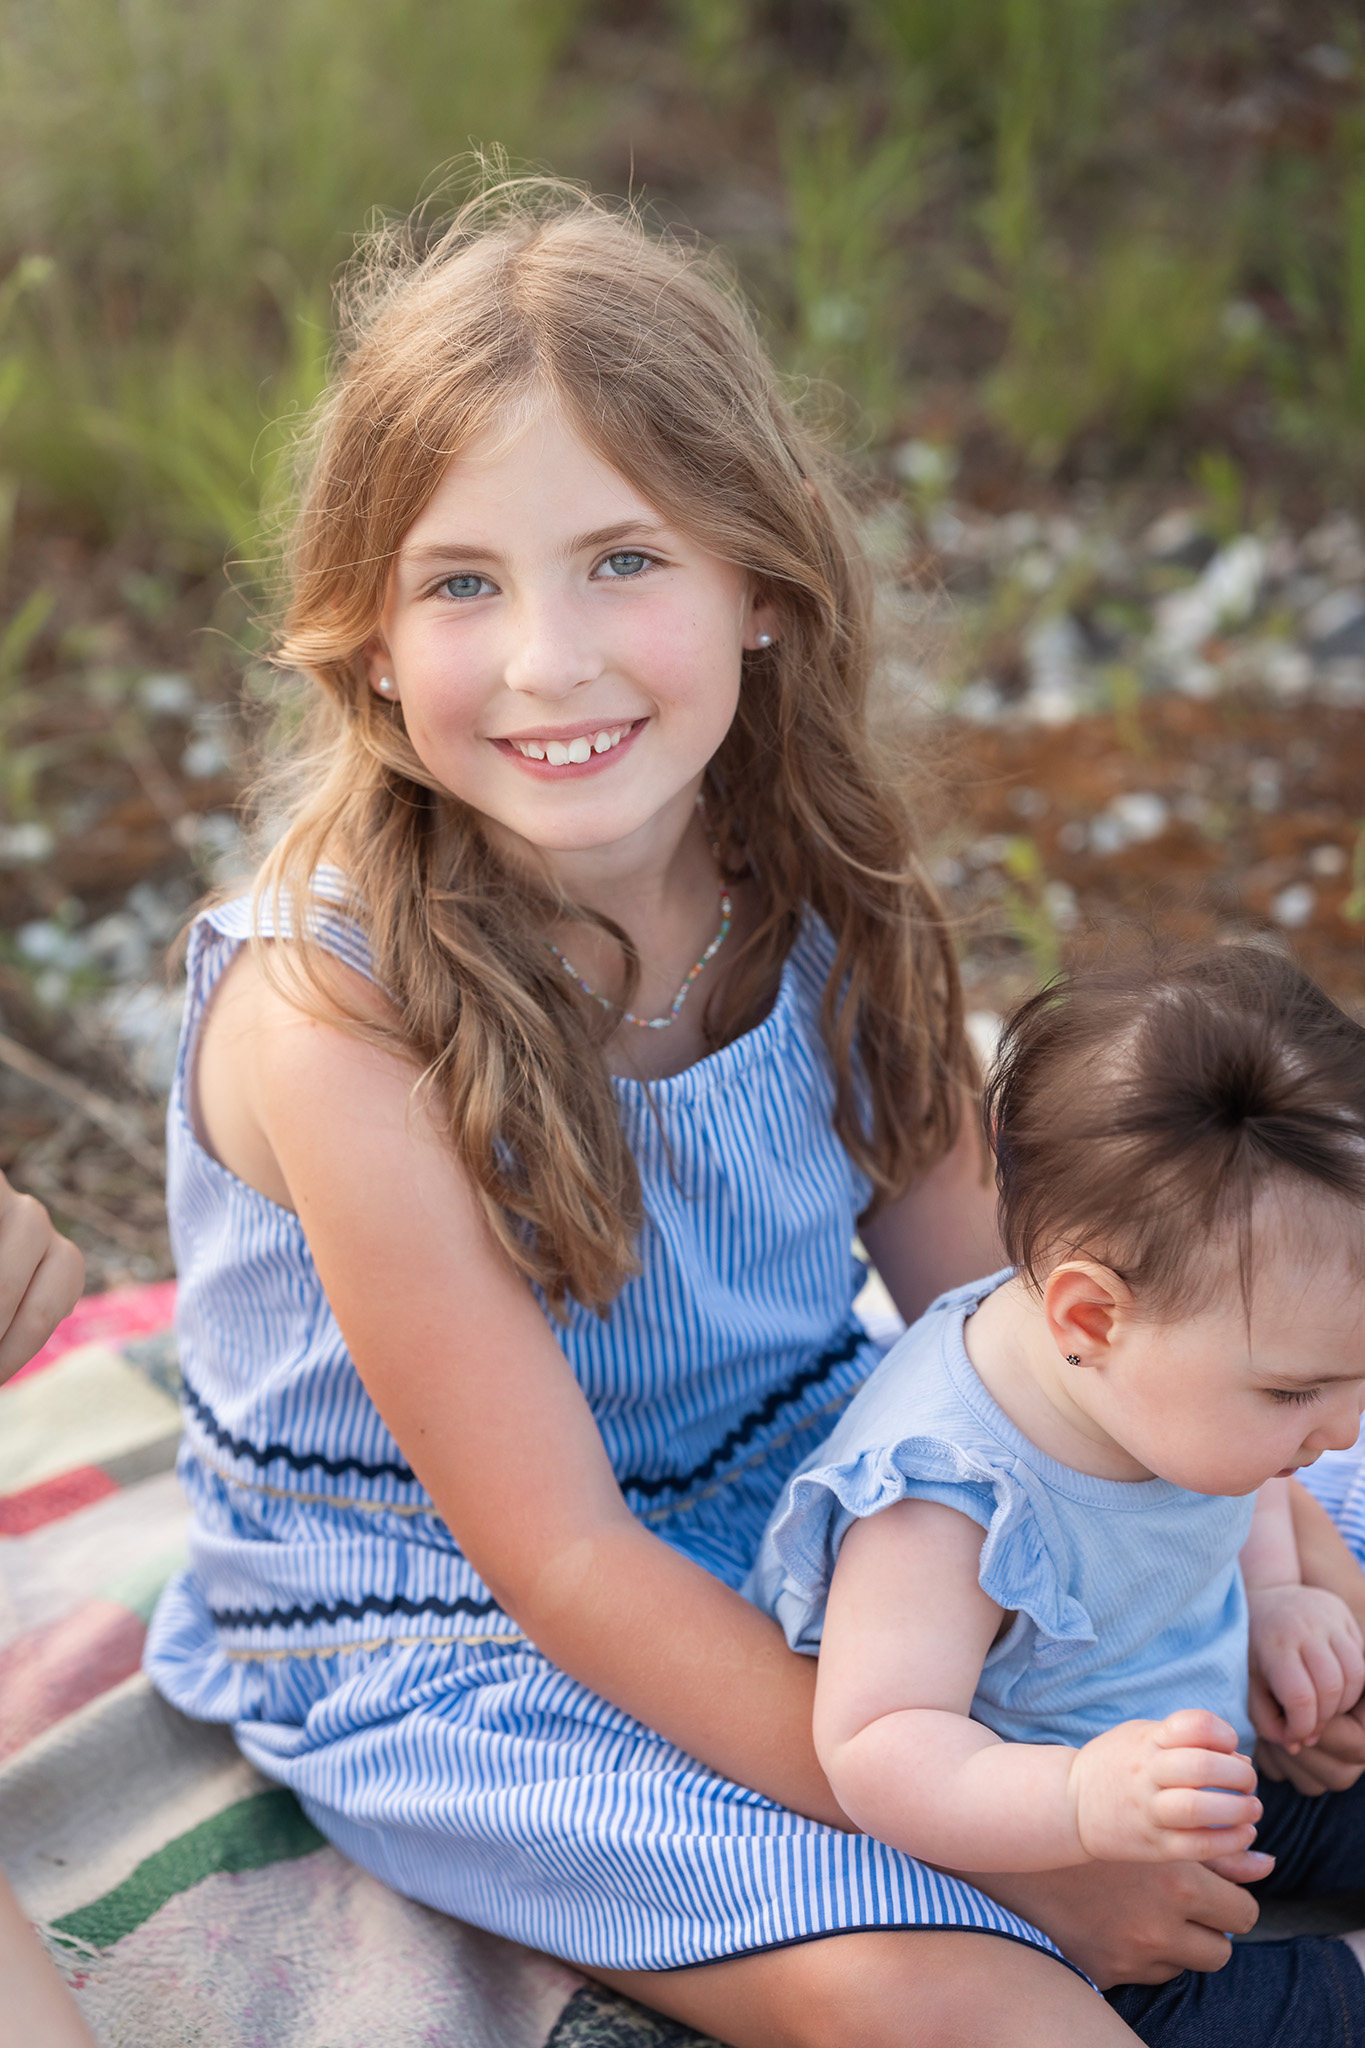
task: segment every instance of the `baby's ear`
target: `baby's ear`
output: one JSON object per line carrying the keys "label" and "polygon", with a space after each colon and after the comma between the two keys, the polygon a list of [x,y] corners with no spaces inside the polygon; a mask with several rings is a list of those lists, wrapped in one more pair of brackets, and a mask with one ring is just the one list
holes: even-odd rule
{"label": "baby's ear", "polygon": [[1043,1290],[1043,1307],[1050,1332],[1063,1359],[1075,1368],[1102,1364],[1118,1328],[1130,1318],[1134,1299],[1126,1282],[1110,1268],[1088,1257],[1063,1261],[1048,1274]]}

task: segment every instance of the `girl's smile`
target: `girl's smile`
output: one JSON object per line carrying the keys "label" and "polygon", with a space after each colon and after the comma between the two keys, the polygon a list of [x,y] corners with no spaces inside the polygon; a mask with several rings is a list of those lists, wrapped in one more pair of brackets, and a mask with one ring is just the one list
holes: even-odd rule
{"label": "girl's smile", "polygon": [[372,687],[388,676],[413,746],[434,779],[502,831],[550,856],[581,856],[572,881],[584,887],[581,855],[629,846],[631,862],[667,857],[688,821],[703,770],[722,742],[735,715],[744,649],[756,646],[769,609],[753,601],[746,573],[675,529],[548,407],[511,435],[501,424],[480,435],[455,458],[398,551],[379,633],[367,652]]}
{"label": "girl's smile", "polygon": [[561,726],[543,725],[534,733],[508,734],[493,742],[499,749],[510,749],[514,756],[541,770],[546,779],[558,780],[570,775],[598,772],[608,764],[603,757],[617,755],[643,731],[644,720],[599,724],[593,721]]}

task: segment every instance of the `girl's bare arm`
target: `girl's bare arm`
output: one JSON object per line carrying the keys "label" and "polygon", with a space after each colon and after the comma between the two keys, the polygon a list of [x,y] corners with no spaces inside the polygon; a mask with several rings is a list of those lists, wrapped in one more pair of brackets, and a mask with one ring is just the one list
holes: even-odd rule
{"label": "girl's bare arm", "polygon": [[997,1229],[995,1189],[974,1104],[964,1106],[962,1127],[954,1148],[895,1202],[888,1205],[861,1229],[862,1241],[906,1322],[918,1318],[940,1292],[998,1270],[1005,1260]]}

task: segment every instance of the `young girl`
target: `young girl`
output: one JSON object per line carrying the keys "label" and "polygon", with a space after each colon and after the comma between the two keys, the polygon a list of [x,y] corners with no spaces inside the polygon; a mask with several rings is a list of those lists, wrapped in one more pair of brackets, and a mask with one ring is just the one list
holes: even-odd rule
{"label": "young girl", "polygon": [[[1009,1025],[989,1090],[1003,1237],[1015,1269],[949,1293],[896,1346],[790,1485],[760,1554],[752,1589],[798,1649],[820,1652],[814,1726],[817,1751],[846,1813],[884,1840],[951,1870],[1044,1869],[1087,1861],[1199,1859],[1257,1844],[1278,1857],[1274,1889],[1329,1892],[1365,1884],[1365,1786],[1315,1801],[1285,1785],[1256,1786],[1252,1728],[1296,1747],[1357,1701],[1365,1675],[1358,1622],[1335,1593],[1302,1585],[1286,1498],[1289,1475],[1356,1443],[1365,1389],[1365,1034],[1288,962],[1253,948],[1231,948],[1165,970],[1063,982],[1030,1000]],[[1274,2040],[1357,2040],[1365,2035],[1365,1935],[1281,1950],[1283,2011],[1258,2011]],[[1118,2007],[1135,2020],[1153,2001],[1122,1993]],[[1248,1597],[1257,1683],[1248,1702]]]}
{"label": "young girl", "polygon": [[316,706],[289,821],[251,896],[207,911],[190,937],[188,1013],[168,1132],[187,1428],[182,1472],[196,1512],[190,1565],[157,1611],[147,1668],[184,1711],[223,1722],[345,1852],[411,1896],[571,1960],[730,2043],[1109,2043],[1131,2036],[1046,1937],[1105,1980],[1218,1966],[1256,1911],[1241,1884],[1267,1867],[1249,1854],[1168,1875],[1127,1868],[989,1878],[994,1897],[851,1830],[813,1754],[813,1668],[738,1591],[783,1483],[877,1359],[853,1313],[855,1221],[907,1316],[995,1257],[950,943],[919,866],[897,776],[867,729],[869,588],[836,474],[788,409],[746,317],[698,263],[571,192],[519,186],[466,211],[425,254],[382,238],[360,282],[296,530],[283,661],[311,678]]}

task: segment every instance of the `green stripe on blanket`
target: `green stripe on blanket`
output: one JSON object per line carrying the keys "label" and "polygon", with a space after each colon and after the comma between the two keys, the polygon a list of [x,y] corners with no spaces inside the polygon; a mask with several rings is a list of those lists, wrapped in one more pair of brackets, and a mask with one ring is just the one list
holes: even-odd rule
{"label": "green stripe on blanket", "polygon": [[52,1932],[97,1949],[108,1948],[148,1920],[170,1900],[215,1873],[243,1873],[310,1854],[325,1845],[325,1838],[311,1825],[291,1793],[277,1787],[242,1800],[170,1842],[140,1863],[127,1879],[100,1898],[52,1922]]}

